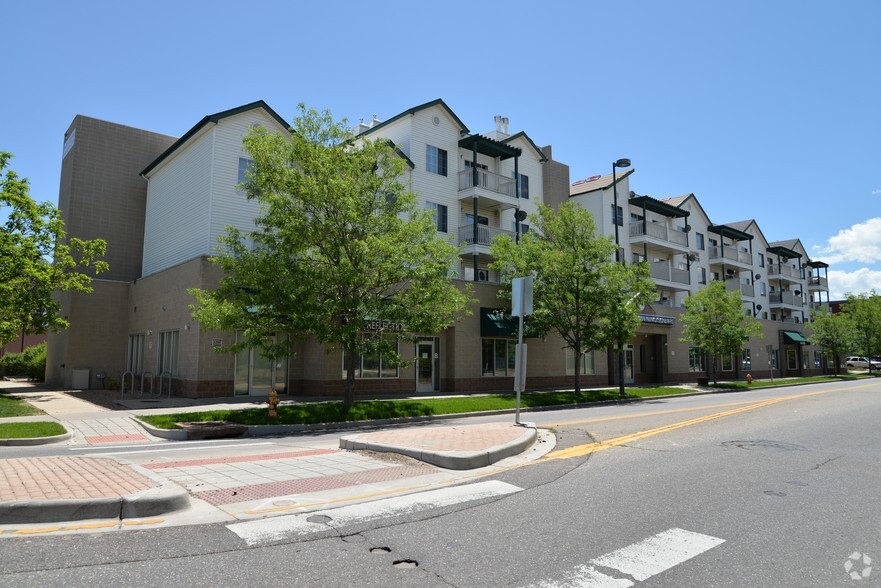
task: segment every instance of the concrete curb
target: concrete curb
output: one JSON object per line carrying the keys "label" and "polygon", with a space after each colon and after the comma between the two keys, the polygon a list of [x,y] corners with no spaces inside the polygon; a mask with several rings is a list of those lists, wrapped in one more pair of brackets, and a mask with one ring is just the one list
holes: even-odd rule
{"label": "concrete curb", "polygon": [[155,516],[185,509],[190,507],[189,495],[186,490],[146,469],[132,464],[126,464],[140,474],[156,482],[158,486],[125,496],[118,497],[75,499],[0,501],[0,524],[20,524],[53,523],[72,521],[98,519],[114,519],[121,520]]}
{"label": "concrete curb", "polygon": [[72,432],[69,431],[61,435],[45,437],[23,438],[16,438],[0,439],[0,446],[32,446],[55,443],[65,441],[70,439],[74,436]]}
{"label": "concrete curb", "polygon": [[481,451],[428,451],[404,446],[400,446],[357,440],[358,435],[340,438],[340,448],[351,450],[370,450],[380,452],[391,452],[407,456],[442,468],[454,470],[465,470],[474,469],[490,465],[505,458],[520,454],[525,451],[537,441],[537,431],[534,426],[525,429],[521,436],[513,441]]}
{"label": "concrete curb", "polygon": [[167,440],[182,441],[188,440],[188,434],[186,430],[180,429],[163,429],[157,428],[144,421],[134,416],[129,416],[133,421],[147,431],[150,435]]}

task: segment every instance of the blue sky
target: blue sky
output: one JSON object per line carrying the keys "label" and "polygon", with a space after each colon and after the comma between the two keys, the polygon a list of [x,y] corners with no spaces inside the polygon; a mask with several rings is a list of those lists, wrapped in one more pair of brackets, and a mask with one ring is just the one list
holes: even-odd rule
{"label": "blue sky", "polygon": [[63,135],[76,113],[176,136],[181,135],[205,115],[262,99],[289,120],[300,102],[356,121],[376,114],[383,120],[418,104],[442,97],[473,132],[489,132],[496,114],[508,116],[512,133],[523,129],[540,145],[552,144],[554,158],[570,165],[571,181],[609,172],[612,160],[629,156],[635,166],[631,189],[660,199],[693,191],[716,224],[755,218],[768,240],[801,239],[812,258],[828,261],[832,299],[849,292],[881,291],[881,107],[880,27],[881,3],[871,0],[838,3],[813,1],[521,2],[296,2],[51,2],[31,0],[5,4],[0,30],[4,43],[3,90],[0,94],[0,150],[14,152],[13,169],[30,178],[35,199],[57,201]]}

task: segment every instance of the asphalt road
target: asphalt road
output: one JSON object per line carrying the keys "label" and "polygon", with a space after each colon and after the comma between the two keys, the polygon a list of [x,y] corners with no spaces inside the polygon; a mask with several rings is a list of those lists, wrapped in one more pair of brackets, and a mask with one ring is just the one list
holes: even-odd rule
{"label": "asphalt road", "polygon": [[881,578],[881,436],[881,378],[855,382],[662,400],[645,403],[524,414],[524,419],[555,428],[558,447],[543,460],[459,487],[463,496],[424,496],[424,503],[376,503],[363,509],[342,509],[304,516],[275,517],[272,532],[235,525],[198,525],[113,533],[0,539],[0,586],[231,586],[534,586],[551,587],[574,586],[880,586]]}

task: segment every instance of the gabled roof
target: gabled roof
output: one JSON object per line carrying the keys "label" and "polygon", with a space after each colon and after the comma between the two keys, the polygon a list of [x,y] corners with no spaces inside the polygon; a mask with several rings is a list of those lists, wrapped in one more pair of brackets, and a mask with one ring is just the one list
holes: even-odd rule
{"label": "gabled roof", "polygon": [[390,139],[386,139],[387,144],[393,149],[398,156],[405,160],[405,161],[411,169],[415,169],[415,163]]}
{"label": "gabled roof", "polygon": [[771,242],[766,250],[773,254],[790,259],[801,258],[802,254],[795,250],[795,246],[800,246],[799,239],[793,239],[791,240]]}
{"label": "gabled roof", "polygon": [[690,200],[693,200],[700,212],[707,221],[708,225],[713,224],[700,202],[693,193],[687,193],[675,197],[660,199],[660,201],[677,207],[682,208],[684,204]]}
{"label": "gabled roof", "polygon": [[[611,187],[613,182],[613,174],[601,175],[593,176],[584,180],[578,181],[570,185],[570,197]],[[635,171],[634,167],[620,174],[616,174],[618,184],[623,179],[627,177]]]}
{"label": "gabled roof", "polygon": [[262,100],[260,100],[235,108],[206,116],[188,131],[143,170],[139,175],[143,176],[147,174],[155,168],[202,129],[209,124],[216,124],[222,119],[237,115],[255,109],[262,109],[286,129],[290,129],[289,124]]}
{"label": "gabled roof", "polygon": [[548,160],[548,159],[543,152],[524,131],[521,131],[507,138],[502,140],[501,142],[506,143],[510,143],[518,138],[523,137],[527,142],[535,151],[539,155],[540,161],[544,162]]}
{"label": "gabled roof", "polygon": [[769,244],[769,243],[755,219],[749,219],[747,220],[741,221],[734,223],[728,223],[726,225],[744,232],[747,232],[752,225],[755,229],[755,231],[765,244]]}
{"label": "gabled roof", "polygon": [[412,115],[422,110],[435,106],[441,106],[447,113],[457,124],[463,133],[469,133],[468,129],[461,120],[446,104],[442,99],[437,99],[404,111],[387,120],[377,124],[371,128],[362,132],[357,136],[367,135],[396,121],[408,115]]}

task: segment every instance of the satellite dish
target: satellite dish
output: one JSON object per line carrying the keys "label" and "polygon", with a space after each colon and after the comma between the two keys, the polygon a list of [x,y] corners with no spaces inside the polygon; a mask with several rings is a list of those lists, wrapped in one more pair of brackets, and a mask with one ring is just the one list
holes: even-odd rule
{"label": "satellite dish", "polygon": [[527,215],[526,211],[522,210],[518,210],[515,214],[515,216],[516,220],[521,221],[521,222],[526,219]]}
{"label": "satellite dish", "polygon": [[754,277],[755,280],[757,280],[761,279],[761,275],[759,274],[755,274]]}
{"label": "satellite dish", "polygon": [[760,311],[762,310],[762,306],[761,304],[757,304],[756,307],[757,310]]}
{"label": "satellite dish", "polygon": [[799,296],[801,295],[801,291],[797,290],[795,290],[794,293],[794,295]]}
{"label": "satellite dish", "polygon": [[687,224],[685,226],[685,231],[687,232],[691,231],[691,226]]}
{"label": "satellite dish", "polygon": [[730,268],[726,270],[726,273],[729,275],[734,275],[735,271],[732,269]]}
{"label": "satellite dish", "polygon": [[690,262],[694,262],[696,259],[696,255],[693,253],[689,253],[687,257]]}

